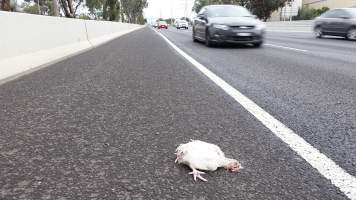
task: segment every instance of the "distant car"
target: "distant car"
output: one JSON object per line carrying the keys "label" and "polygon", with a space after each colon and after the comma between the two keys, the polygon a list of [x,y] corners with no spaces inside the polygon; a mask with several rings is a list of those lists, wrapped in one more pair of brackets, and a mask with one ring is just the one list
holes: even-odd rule
{"label": "distant car", "polygon": [[189,25],[187,21],[183,20],[177,20],[175,23],[176,28],[178,29],[185,28],[183,29],[188,29],[189,27]]}
{"label": "distant car", "polygon": [[159,21],[158,24],[158,28],[161,29],[163,28],[168,29],[168,25],[166,21]]}
{"label": "distant car", "polygon": [[326,12],[319,17],[316,18],[314,22],[314,32],[316,37],[319,38],[323,37],[324,35],[339,36],[344,37],[350,40],[356,40],[356,8],[342,8],[338,9],[334,9]]}
{"label": "distant car", "polygon": [[209,6],[203,7],[194,20],[192,29],[192,33],[193,41],[204,41],[207,46],[210,46],[214,43],[225,43],[252,44],[256,47],[260,47],[263,43],[266,25],[249,12],[246,8],[240,6],[230,5],[213,5]]}
{"label": "distant car", "polygon": [[156,22],[152,24],[153,28],[158,28],[158,23]]}

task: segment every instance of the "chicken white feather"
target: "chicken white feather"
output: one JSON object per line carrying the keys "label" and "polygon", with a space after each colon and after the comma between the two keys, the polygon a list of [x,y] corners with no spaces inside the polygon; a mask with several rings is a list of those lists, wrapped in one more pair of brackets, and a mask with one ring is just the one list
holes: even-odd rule
{"label": "chicken white feather", "polygon": [[188,174],[192,174],[195,181],[197,177],[198,178],[204,181],[208,181],[200,175],[205,173],[197,170],[212,171],[216,171],[219,167],[223,167],[228,170],[232,172],[237,172],[242,168],[238,161],[234,159],[226,158],[223,151],[216,145],[198,140],[192,140],[186,144],[182,144],[177,147],[176,152],[177,157],[175,162],[182,164],[188,165],[193,171]]}

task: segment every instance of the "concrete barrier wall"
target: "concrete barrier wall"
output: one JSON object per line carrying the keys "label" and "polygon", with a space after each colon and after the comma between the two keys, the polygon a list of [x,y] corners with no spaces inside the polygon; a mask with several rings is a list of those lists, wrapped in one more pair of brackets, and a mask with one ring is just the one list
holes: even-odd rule
{"label": "concrete barrier wall", "polygon": [[298,21],[282,21],[266,22],[267,27],[267,31],[286,31],[305,32],[312,32],[313,24],[313,20],[302,20]]}
{"label": "concrete barrier wall", "polygon": [[0,41],[0,60],[2,59],[27,53],[74,43],[87,41],[87,38],[85,29],[85,25],[82,20],[75,20],[63,18],[49,17],[19,13],[5,12],[0,12],[0,23],[1,27],[0,36],[1,40]]}
{"label": "concrete barrier wall", "polygon": [[1,27],[0,34],[0,81],[19,74],[42,65],[58,60],[94,47],[122,35],[144,26],[114,22],[110,22],[86,20],[52,17],[26,14],[22,13],[0,12],[0,23]]}
{"label": "concrete barrier wall", "polygon": [[136,29],[142,27],[142,26],[134,24],[130,24],[117,22],[111,22],[99,21],[87,20],[85,21],[89,40],[94,46],[99,45],[109,39],[112,39],[117,37],[128,32],[130,32],[134,29]]}

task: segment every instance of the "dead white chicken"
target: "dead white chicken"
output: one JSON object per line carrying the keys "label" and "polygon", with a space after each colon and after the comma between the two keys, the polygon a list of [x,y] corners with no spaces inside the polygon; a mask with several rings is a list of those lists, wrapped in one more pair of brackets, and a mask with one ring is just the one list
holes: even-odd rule
{"label": "dead white chicken", "polygon": [[215,171],[218,167],[223,167],[227,170],[233,172],[238,172],[242,168],[239,162],[234,159],[226,158],[222,151],[217,145],[205,142],[198,140],[192,140],[185,144],[179,145],[176,150],[176,155],[177,157],[175,161],[176,163],[188,165],[192,170],[189,174],[193,175],[195,182],[197,178],[203,181],[208,181],[200,175],[206,173],[198,170]]}

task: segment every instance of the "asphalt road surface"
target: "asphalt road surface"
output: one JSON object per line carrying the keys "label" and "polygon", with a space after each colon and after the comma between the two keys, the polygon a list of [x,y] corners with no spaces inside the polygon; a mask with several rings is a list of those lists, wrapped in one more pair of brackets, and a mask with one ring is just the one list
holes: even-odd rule
{"label": "asphalt road surface", "polygon": [[289,127],[330,158],[335,161],[352,175],[356,176],[356,43],[339,38],[314,39],[312,33],[272,32],[267,34],[266,45],[261,49],[252,48],[241,46],[222,46],[215,48],[206,48],[202,43],[192,43],[190,31],[178,31],[174,29],[161,32],[180,48],[191,55],[197,60],[251,99],[264,109]]}
{"label": "asphalt road surface", "polygon": [[[97,48],[4,84],[0,86],[0,199],[198,199],[270,199],[347,200],[342,192],[279,139],[253,116],[172,49],[162,38],[149,28],[144,28],[119,38]],[[240,46],[231,46],[208,48],[199,43],[193,43],[189,31],[168,29],[160,31],[180,48],[221,77],[334,161],[352,175],[356,175],[356,43],[337,39],[316,40],[306,33],[270,33],[264,47],[258,49]],[[175,164],[174,148],[190,139],[199,139],[219,145],[228,156],[238,159],[245,168],[239,173],[228,173],[222,169],[205,175],[209,182],[194,182],[187,167]]]}

